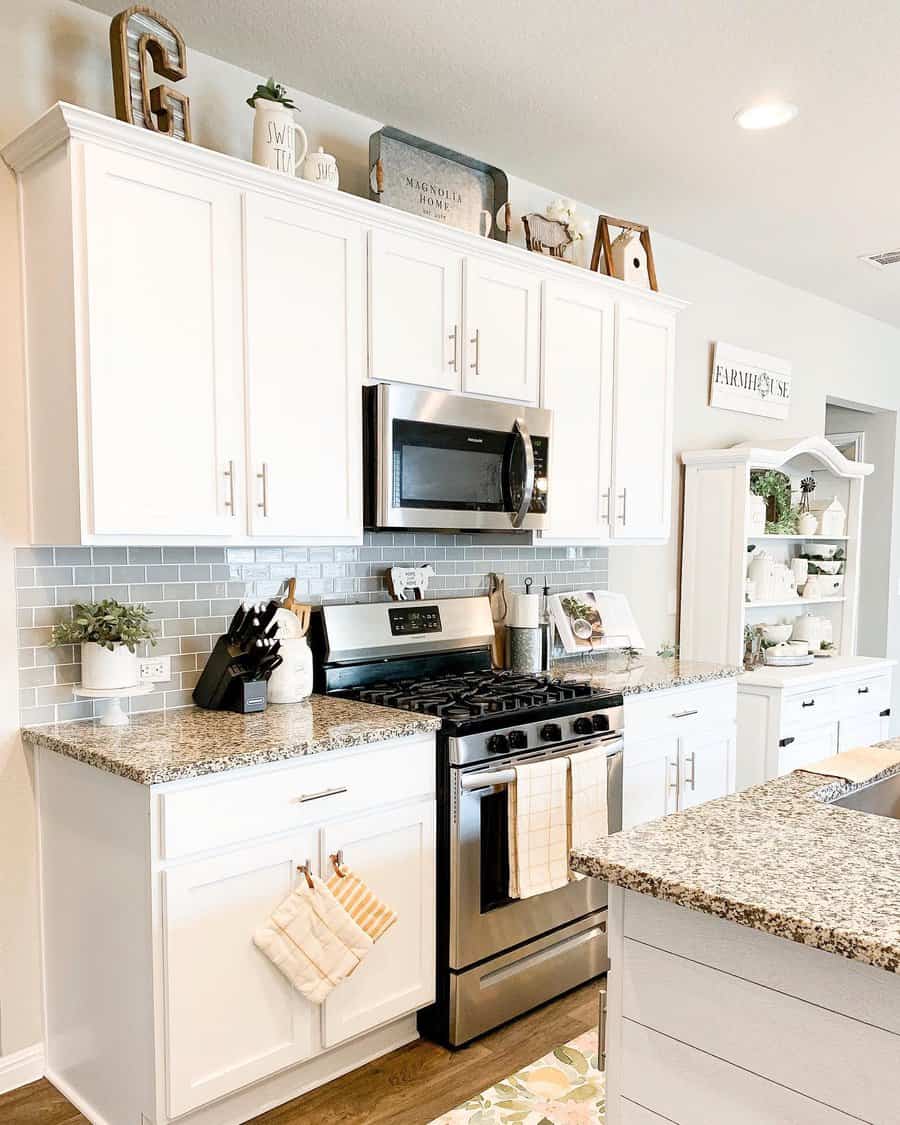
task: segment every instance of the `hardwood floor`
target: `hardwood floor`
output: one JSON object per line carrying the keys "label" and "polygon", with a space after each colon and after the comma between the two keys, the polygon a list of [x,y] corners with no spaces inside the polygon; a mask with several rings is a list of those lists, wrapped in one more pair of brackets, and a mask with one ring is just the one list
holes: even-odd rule
{"label": "hardwood floor", "polygon": [[[453,1053],[423,1040],[400,1049],[253,1120],[252,1125],[401,1125],[422,1125],[541,1056],[597,1024],[598,984],[590,983]],[[87,1125],[86,1120],[45,1079],[0,1097],[0,1125]]]}

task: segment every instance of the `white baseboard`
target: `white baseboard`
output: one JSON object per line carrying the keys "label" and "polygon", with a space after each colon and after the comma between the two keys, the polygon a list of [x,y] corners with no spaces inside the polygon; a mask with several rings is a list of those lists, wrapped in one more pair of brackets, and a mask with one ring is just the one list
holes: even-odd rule
{"label": "white baseboard", "polygon": [[4,1056],[0,1054],[0,1095],[42,1078],[45,1071],[44,1043],[37,1043],[17,1052]]}

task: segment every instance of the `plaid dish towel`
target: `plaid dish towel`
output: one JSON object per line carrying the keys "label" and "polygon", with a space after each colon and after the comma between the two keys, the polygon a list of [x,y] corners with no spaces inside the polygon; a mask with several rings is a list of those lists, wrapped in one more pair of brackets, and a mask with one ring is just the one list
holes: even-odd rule
{"label": "plaid dish towel", "polygon": [[523,899],[565,886],[568,882],[568,840],[567,791],[568,757],[514,767],[516,778],[508,787],[509,897]]}
{"label": "plaid dish towel", "polygon": [[327,887],[338,903],[342,906],[357,925],[375,942],[397,921],[397,914],[377,897],[365,883],[353,872],[343,865],[328,881]]}
{"label": "plaid dish towel", "polygon": [[337,900],[322,880],[312,876],[312,888],[303,878],[294,890],[276,909],[265,924],[253,936],[254,943],[273,963],[299,992],[315,1003],[322,1003],[329,993],[355,970],[372,947],[372,939],[354,920]]}

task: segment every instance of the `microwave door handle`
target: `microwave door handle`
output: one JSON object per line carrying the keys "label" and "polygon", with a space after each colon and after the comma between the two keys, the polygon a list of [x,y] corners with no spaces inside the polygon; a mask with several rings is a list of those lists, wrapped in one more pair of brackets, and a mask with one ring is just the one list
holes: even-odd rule
{"label": "microwave door handle", "polygon": [[522,527],[530,507],[533,495],[535,478],[534,455],[531,437],[524,419],[519,418],[514,422],[513,433],[515,438],[521,442],[525,460],[525,477],[521,499],[518,509],[511,517],[513,527],[517,529]]}

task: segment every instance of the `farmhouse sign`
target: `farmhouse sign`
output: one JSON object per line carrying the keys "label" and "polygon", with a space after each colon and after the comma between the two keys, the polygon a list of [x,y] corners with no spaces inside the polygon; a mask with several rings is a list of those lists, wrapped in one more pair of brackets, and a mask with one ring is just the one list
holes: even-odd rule
{"label": "farmhouse sign", "polygon": [[712,407],[779,419],[787,419],[790,409],[792,385],[791,363],[784,359],[735,347],[718,341],[714,350],[711,376],[709,405]]}

